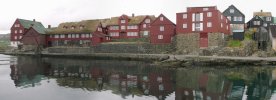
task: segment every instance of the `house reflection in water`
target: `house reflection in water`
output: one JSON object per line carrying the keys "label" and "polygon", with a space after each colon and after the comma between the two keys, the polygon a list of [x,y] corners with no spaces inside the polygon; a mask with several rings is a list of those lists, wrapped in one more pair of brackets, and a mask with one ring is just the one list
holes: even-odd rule
{"label": "house reflection in water", "polygon": [[43,80],[48,79],[43,76],[46,75],[47,75],[50,68],[47,64],[43,63],[41,60],[34,57],[26,57],[28,58],[22,57],[18,57],[17,60],[17,62],[10,65],[11,70],[11,74],[10,75],[12,80],[13,80],[16,87],[28,88],[29,87],[34,87],[41,84],[41,80]]}
{"label": "house reflection in water", "polygon": [[184,70],[179,70],[177,71],[176,86],[176,95],[175,99],[178,100],[227,100],[227,98],[229,95],[230,90],[231,86],[231,82],[230,82],[224,78],[223,74],[219,72],[211,71],[200,69],[193,70],[189,69],[182,69]]}

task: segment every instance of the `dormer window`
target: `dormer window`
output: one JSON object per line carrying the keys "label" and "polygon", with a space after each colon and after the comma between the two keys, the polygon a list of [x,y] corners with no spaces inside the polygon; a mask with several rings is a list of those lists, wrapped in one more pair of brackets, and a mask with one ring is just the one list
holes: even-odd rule
{"label": "dormer window", "polygon": [[78,28],[83,29],[84,29],[84,26],[82,25]]}
{"label": "dormer window", "polygon": [[160,21],[163,21],[163,17],[160,17]]}
{"label": "dormer window", "polygon": [[271,17],[266,17],[266,21],[271,21]]}
{"label": "dormer window", "polygon": [[14,27],[20,27],[20,24],[15,24]]}
{"label": "dormer window", "polygon": [[150,19],[146,19],[145,22],[146,23],[150,23]]}
{"label": "dormer window", "polygon": [[230,9],[230,13],[234,13],[235,10],[234,9]]}
{"label": "dormer window", "polygon": [[75,29],[75,26],[71,26],[71,29]]}
{"label": "dormer window", "polygon": [[63,26],[63,29],[67,29],[68,27],[67,26]]}
{"label": "dormer window", "polygon": [[101,29],[99,26],[98,31],[102,31],[102,27]]}
{"label": "dormer window", "polygon": [[121,20],[121,23],[125,23],[125,20]]}

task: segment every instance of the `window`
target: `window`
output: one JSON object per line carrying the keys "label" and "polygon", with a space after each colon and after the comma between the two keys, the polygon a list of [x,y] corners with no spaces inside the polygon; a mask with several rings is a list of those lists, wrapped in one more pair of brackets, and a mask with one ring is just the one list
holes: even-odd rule
{"label": "window", "polygon": [[212,17],[212,12],[208,12],[207,15],[207,17]]}
{"label": "window", "polygon": [[67,26],[63,26],[63,29],[67,29],[68,27]]}
{"label": "window", "polygon": [[243,18],[240,16],[234,16],[234,21],[243,21]]}
{"label": "window", "polygon": [[125,20],[121,20],[121,23],[125,23]]}
{"label": "window", "polygon": [[266,21],[271,21],[271,17],[266,17]]}
{"label": "window", "polygon": [[160,31],[164,31],[164,26],[160,26]]}
{"label": "window", "polygon": [[125,30],[126,27],[125,26],[121,26],[121,30]]}
{"label": "window", "polygon": [[183,14],[183,19],[187,19],[187,14]]}
{"label": "window", "polygon": [[203,21],[203,13],[195,13],[191,16],[193,16],[192,21]]}
{"label": "window", "polygon": [[112,32],[114,33],[109,33],[110,36],[119,36],[119,33],[117,32]]}
{"label": "window", "polygon": [[22,39],[22,36],[19,36],[19,39]]}
{"label": "window", "polygon": [[110,30],[119,30],[119,26],[110,26]]}
{"label": "window", "polygon": [[253,24],[256,25],[260,25],[260,21],[254,21]]}
{"label": "window", "polygon": [[200,23],[196,23],[195,26],[195,30],[197,31],[201,31],[200,27],[201,27]]}
{"label": "window", "polygon": [[230,22],[232,17],[231,16],[227,16],[227,17]]}
{"label": "window", "polygon": [[127,26],[127,29],[138,29],[138,26],[136,25],[131,25]]}
{"label": "window", "polygon": [[230,13],[234,13],[235,10],[234,9],[230,9]]}
{"label": "window", "polygon": [[266,27],[267,27],[267,23],[264,23],[263,26]]}
{"label": "window", "polygon": [[138,36],[138,32],[127,32],[127,36]]}
{"label": "window", "polygon": [[208,8],[203,8],[203,11],[208,11],[210,9]]}
{"label": "window", "polygon": [[86,34],[86,36],[84,37],[89,38],[90,36],[90,34]]}
{"label": "window", "polygon": [[71,34],[66,35],[69,37],[67,38],[71,38]]}
{"label": "window", "polygon": [[102,30],[103,29],[99,27],[98,30],[99,31],[101,32]]}
{"label": "window", "polygon": [[163,39],[163,35],[158,35],[158,39]]}
{"label": "window", "polygon": [[145,24],[143,24],[143,28],[146,28],[148,26]]}
{"label": "window", "polygon": [[86,38],[86,34],[81,34],[81,38]]}
{"label": "window", "polygon": [[183,27],[184,29],[187,28],[187,24],[183,24]]}
{"label": "window", "polygon": [[17,36],[15,36],[14,39],[17,40]]}
{"label": "window", "polygon": [[223,23],[221,23],[221,28],[223,28]]}
{"label": "window", "polygon": [[81,24],[80,29],[84,29],[84,26],[82,25]]}
{"label": "window", "polygon": [[75,26],[71,26],[71,29],[75,29]]}
{"label": "window", "polygon": [[160,17],[160,21],[163,21],[163,17]]}
{"label": "window", "polygon": [[21,30],[19,30],[19,33],[23,33],[23,31]]}
{"label": "window", "polygon": [[15,24],[14,27],[20,27],[20,24]]}
{"label": "window", "polygon": [[212,27],[212,22],[207,22],[207,27]]}
{"label": "window", "polygon": [[79,38],[79,34],[74,35],[77,37],[75,38]]}
{"label": "window", "polygon": [[15,30],[14,33],[17,34],[17,30]]}
{"label": "window", "polygon": [[59,38],[59,35],[55,35],[55,38]]}
{"label": "window", "polygon": [[65,35],[63,33],[61,36],[60,34],[60,38],[65,38]]}
{"label": "window", "polygon": [[223,15],[221,15],[221,19],[223,19]]}
{"label": "window", "polygon": [[227,31],[228,30],[228,26],[226,26]]}
{"label": "window", "polygon": [[192,26],[192,31],[202,31],[203,29],[203,23],[193,23]]}
{"label": "window", "polygon": [[146,23],[150,23],[150,19],[146,19],[145,22]]}
{"label": "window", "polygon": [[148,36],[149,32],[148,31],[144,31],[144,36]]}
{"label": "window", "polygon": [[72,34],[72,38],[75,38],[77,36],[74,34]]}

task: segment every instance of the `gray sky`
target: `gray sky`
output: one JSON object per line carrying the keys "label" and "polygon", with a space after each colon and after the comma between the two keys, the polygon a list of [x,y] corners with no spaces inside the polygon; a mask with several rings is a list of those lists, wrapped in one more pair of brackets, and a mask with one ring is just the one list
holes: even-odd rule
{"label": "gray sky", "polygon": [[91,19],[108,18],[114,16],[119,16],[123,14],[131,15],[133,12],[136,15],[154,15],[158,16],[161,12],[162,13],[175,23],[177,12],[186,12],[186,7],[201,6],[217,6],[222,13],[229,5],[233,4],[245,14],[247,22],[253,15],[253,12],[262,10],[267,11],[271,11],[274,15],[276,12],[276,8],[275,3],[274,5],[275,0],[264,0],[265,2],[258,0],[6,0],[1,2],[0,7],[0,34],[8,33],[11,26],[14,22],[16,18],[28,19],[29,20],[35,19],[38,21],[42,22],[45,27],[49,24],[53,26],[57,26],[60,22],[77,21]]}

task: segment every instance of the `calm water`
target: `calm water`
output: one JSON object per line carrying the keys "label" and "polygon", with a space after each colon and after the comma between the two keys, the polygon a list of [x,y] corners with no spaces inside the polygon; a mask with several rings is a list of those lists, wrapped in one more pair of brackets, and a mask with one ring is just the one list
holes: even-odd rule
{"label": "calm water", "polygon": [[272,66],[255,67],[245,66],[237,68],[207,67],[199,67],[193,66],[185,68],[173,69],[163,69],[148,62],[130,61],[104,60],[91,60],[71,59],[51,58],[19,57],[0,55],[0,100],[121,100],[125,99],[130,100],[195,100],[276,100],[275,94],[276,84],[276,69]]}

